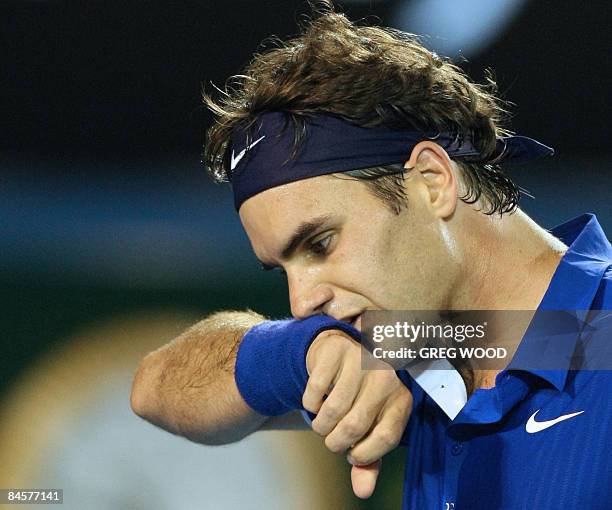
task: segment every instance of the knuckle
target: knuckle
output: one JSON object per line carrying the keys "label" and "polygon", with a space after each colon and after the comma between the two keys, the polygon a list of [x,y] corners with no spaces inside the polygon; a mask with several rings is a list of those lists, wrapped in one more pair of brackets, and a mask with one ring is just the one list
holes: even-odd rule
{"label": "knuckle", "polygon": [[386,388],[396,390],[400,385],[404,386],[403,385],[397,376],[394,371],[383,370],[382,372],[383,382]]}
{"label": "knuckle", "polygon": [[332,452],[335,453],[340,453],[343,449],[341,445],[331,436],[327,436],[324,442],[326,447]]}
{"label": "knuckle", "polygon": [[389,395],[395,388],[393,383],[389,376],[388,371],[384,370],[376,370],[370,372],[369,377],[373,382],[379,394],[384,394]]}
{"label": "knuckle", "polygon": [[412,395],[411,391],[402,384],[399,387],[399,392],[402,397],[408,399],[412,400]]}
{"label": "knuckle", "polygon": [[409,409],[411,409],[413,402],[413,398],[412,394],[408,389],[403,386],[400,389],[399,397],[402,404]]}
{"label": "knuckle", "polygon": [[317,409],[313,402],[307,397],[309,396],[305,394],[302,398],[302,405],[304,409],[313,413],[316,413]]}
{"label": "knuckle", "polygon": [[356,465],[363,465],[370,464],[373,460],[363,452],[355,451],[351,451],[350,455],[351,455],[352,458]]}
{"label": "knuckle", "polygon": [[358,436],[364,432],[364,421],[358,413],[353,413],[346,416],[342,423],[342,427],[347,435],[352,436]]}
{"label": "knuckle", "polygon": [[381,445],[387,449],[392,449],[396,447],[399,443],[400,436],[397,431],[392,428],[388,427],[380,427],[376,434],[376,439]]}
{"label": "knuckle", "polygon": [[346,411],[346,406],[339,399],[335,399],[331,400],[329,399],[325,401],[324,408],[324,415],[331,419],[336,420],[343,416]]}
{"label": "knuckle", "polygon": [[325,381],[322,378],[318,377],[315,378],[311,377],[308,382],[308,384],[313,391],[317,393],[323,393],[327,390]]}
{"label": "knuckle", "polygon": [[321,436],[325,435],[324,432],[323,426],[320,420],[315,419],[312,423],[312,430],[316,433]]}

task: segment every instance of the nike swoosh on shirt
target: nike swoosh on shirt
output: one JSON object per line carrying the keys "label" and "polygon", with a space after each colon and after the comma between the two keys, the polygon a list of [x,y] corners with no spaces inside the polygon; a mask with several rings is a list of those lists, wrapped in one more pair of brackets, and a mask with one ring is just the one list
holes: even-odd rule
{"label": "nike swoosh on shirt", "polygon": [[538,409],[529,419],[525,426],[527,433],[534,433],[539,432],[548,428],[560,422],[574,417],[583,413],[585,411],[581,411],[565,415],[560,416],[554,419],[540,422],[536,422],[535,418],[539,411]]}
{"label": "nike swoosh on shirt", "polygon": [[230,170],[234,170],[240,161],[246,153],[246,151],[252,149],[256,145],[263,139],[264,139],[266,135],[264,135],[249,145],[235,156],[233,149],[232,152],[231,159]]}

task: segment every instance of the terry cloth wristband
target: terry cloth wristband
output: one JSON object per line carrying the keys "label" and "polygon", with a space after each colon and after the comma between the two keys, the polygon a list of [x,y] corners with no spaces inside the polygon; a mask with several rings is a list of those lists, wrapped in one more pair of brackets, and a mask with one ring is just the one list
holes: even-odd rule
{"label": "terry cloth wristband", "polygon": [[306,357],[309,346],[320,332],[331,329],[341,330],[360,342],[360,332],[347,323],[336,320],[328,316],[318,315],[302,320],[267,321],[253,327],[244,335],[238,350],[235,367],[235,378],[239,392],[248,405],[260,414],[267,416],[278,416],[293,410],[302,409],[302,397],[305,390],[308,378],[306,363]]}

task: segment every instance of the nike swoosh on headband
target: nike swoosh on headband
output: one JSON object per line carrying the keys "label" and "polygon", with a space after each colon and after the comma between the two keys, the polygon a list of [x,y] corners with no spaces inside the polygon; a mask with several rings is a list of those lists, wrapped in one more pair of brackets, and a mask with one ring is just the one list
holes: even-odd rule
{"label": "nike swoosh on headband", "polygon": [[244,156],[248,150],[252,149],[255,146],[262,140],[267,136],[265,134],[258,139],[243,149],[235,156],[233,148],[232,151],[230,166],[230,170],[234,170],[240,161]]}

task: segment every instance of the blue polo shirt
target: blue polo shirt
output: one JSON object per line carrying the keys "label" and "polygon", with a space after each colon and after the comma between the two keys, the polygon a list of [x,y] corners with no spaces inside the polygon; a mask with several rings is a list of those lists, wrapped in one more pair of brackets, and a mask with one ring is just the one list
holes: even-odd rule
{"label": "blue polo shirt", "polygon": [[[612,371],[573,368],[569,366],[553,370],[504,370],[497,375],[495,388],[477,390],[452,420],[424,389],[405,373],[401,377],[413,393],[414,407],[403,441],[407,451],[404,485],[403,508],[407,510],[485,510],[612,509]],[[554,229],[552,233],[569,247],[555,272],[538,310],[612,310],[612,248],[595,217],[586,213]],[[600,313],[597,320],[601,331],[611,332],[612,313]],[[559,346],[559,350],[571,353],[579,341],[580,333]],[[605,333],[605,345],[612,345],[612,337]],[[526,334],[519,347],[519,353],[529,339]]]}

